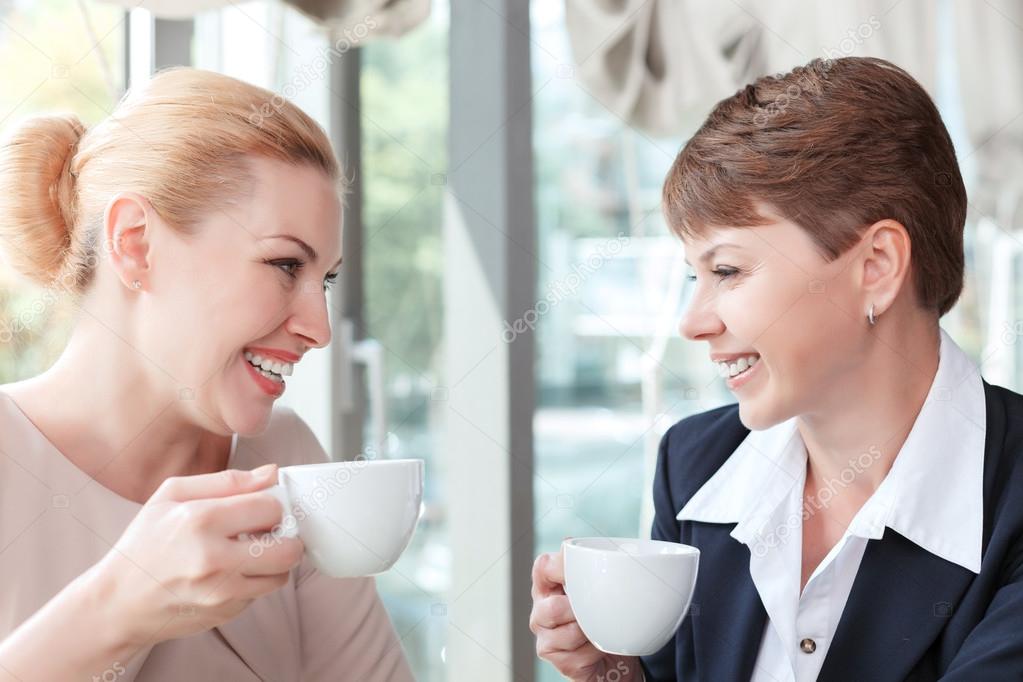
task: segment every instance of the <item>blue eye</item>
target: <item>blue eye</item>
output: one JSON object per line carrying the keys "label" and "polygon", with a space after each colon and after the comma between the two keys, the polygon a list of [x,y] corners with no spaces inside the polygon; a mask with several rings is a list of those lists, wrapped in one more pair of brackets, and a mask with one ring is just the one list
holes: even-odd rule
{"label": "blue eye", "polygon": [[[304,262],[294,259],[277,259],[279,260],[263,261],[279,269],[293,279],[297,278],[297,273],[305,266]],[[325,276],[324,291],[329,290],[336,282],[339,276],[339,272]]]}

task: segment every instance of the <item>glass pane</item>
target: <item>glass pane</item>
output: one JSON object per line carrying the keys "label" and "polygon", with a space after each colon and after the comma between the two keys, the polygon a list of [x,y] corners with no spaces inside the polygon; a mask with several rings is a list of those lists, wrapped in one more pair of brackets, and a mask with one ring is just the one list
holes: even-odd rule
{"label": "glass pane", "polygon": [[[115,6],[94,1],[56,0],[43,3],[20,1],[0,3],[0,71],[3,75],[3,86],[0,90],[0,129],[4,132],[21,119],[48,112],[73,112],[88,126],[96,123],[110,112],[124,91],[124,11]],[[0,260],[0,383],[8,383],[36,375],[49,367],[63,349],[70,331],[72,307],[65,291],[58,287],[40,288],[20,279]]]}
{"label": "glass pane", "polygon": [[[670,235],[659,211],[662,181],[680,146],[680,140],[654,139],[634,130],[592,98],[575,76],[565,27],[563,3],[532,2],[534,109],[534,142],[539,258],[537,305],[537,411],[534,417],[536,552],[556,551],[565,536],[641,536],[649,532],[641,526],[641,508],[649,490],[645,454],[667,425],[681,417],[725,402],[729,397],[697,346],[679,340],[676,326],[684,303],[684,254],[677,239]],[[551,665],[537,661],[537,676],[543,681],[561,679]]]}
{"label": "glass pane", "polygon": [[435,394],[434,387],[441,386],[442,276],[442,205],[447,157],[448,86],[447,39],[448,3],[434,1],[430,21],[398,40],[373,42],[363,48],[361,77],[364,202],[364,335],[379,341],[385,350],[390,457],[426,459],[426,510],[410,547],[391,571],[377,578],[378,586],[419,681],[443,681],[446,620],[444,594],[448,588],[450,556],[444,526],[444,461],[438,450],[443,396]]}

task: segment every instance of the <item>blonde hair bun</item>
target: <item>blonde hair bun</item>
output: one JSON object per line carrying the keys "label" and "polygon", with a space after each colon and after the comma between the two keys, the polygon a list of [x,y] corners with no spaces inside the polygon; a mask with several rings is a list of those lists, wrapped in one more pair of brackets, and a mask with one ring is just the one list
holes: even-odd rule
{"label": "blonde hair bun", "polygon": [[45,286],[58,277],[71,245],[71,235],[75,227],[76,203],[77,199],[72,165],[78,144],[86,129],[75,114],[35,116],[20,123],[0,143],[0,251],[11,268],[32,281]]}
{"label": "blonde hair bun", "polygon": [[87,130],[74,115],[41,116],[22,122],[0,146],[0,253],[6,250],[11,268],[48,287],[57,284],[76,296],[88,290],[102,255],[103,216],[112,198],[122,192],[131,191],[147,199],[167,228],[189,234],[222,205],[251,195],[256,178],[249,157],[256,156],[319,168],[337,185],[342,185],[339,164],[325,129],[291,102],[273,92],[216,72],[173,66],[134,86],[122,97],[112,113]]}

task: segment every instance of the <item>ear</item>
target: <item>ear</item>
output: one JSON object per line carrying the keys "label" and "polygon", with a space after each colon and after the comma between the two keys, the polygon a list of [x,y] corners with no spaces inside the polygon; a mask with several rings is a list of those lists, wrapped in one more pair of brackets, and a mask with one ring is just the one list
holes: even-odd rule
{"label": "ear", "polygon": [[885,219],[872,224],[864,234],[862,252],[861,285],[865,296],[864,311],[873,303],[876,315],[880,315],[892,305],[905,283],[911,268],[911,239],[905,227],[896,220]]}
{"label": "ear", "polygon": [[108,204],[104,216],[104,243],[106,252],[115,271],[123,283],[130,288],[133,280],[143,281],[150,268],[151,227],[152,207],[144,197],[132,192],[122,192],[115,195]]}

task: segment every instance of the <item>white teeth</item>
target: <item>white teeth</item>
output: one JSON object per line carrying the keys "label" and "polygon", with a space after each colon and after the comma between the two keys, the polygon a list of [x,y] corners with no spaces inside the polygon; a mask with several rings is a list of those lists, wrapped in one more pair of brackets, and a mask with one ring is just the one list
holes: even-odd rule
{"label": "white teeth", "polygon": [[277,383],[282,383],[283,379],[278,375],[268,371],[264,370],[258,370],[262,375],[271,380]]}
{"label": "white teeth", "polygon": [[752,355],[740,358],[734,362],[730,363],[722,362],[717,363],[719,375],[723,377],[733,377],[756,364],[760,356]]}
{"label": "white teeth", "polygon": [[274,380],[280,382],[282,376],[292,376],[294,365],[290,363],[275,361],[250,352],[251,351],[244,351],[244,358],[265,376]]}

